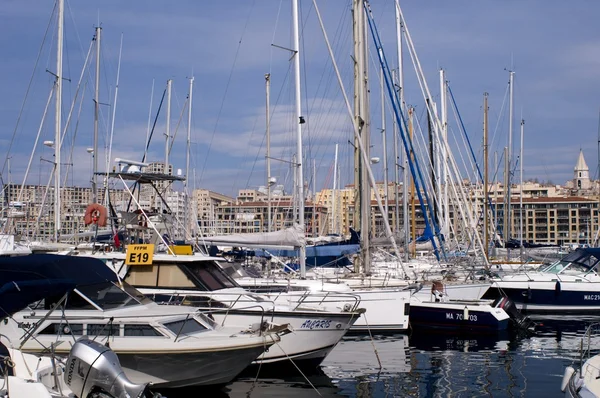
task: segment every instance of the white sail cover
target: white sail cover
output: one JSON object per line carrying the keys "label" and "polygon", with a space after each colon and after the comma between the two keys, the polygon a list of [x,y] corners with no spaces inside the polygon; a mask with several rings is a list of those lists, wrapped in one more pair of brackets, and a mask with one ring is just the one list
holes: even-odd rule
{"label": "white sail cover", "polygon": [[293,226],[284,230],[262,233],[256,233],[234,234],[217,236],[203,237],[202,242],[207,245],[224,245],[231,246],[254,247],[292,248],[299,247],[306,245],[306,240],[303,228],[296,224]]}

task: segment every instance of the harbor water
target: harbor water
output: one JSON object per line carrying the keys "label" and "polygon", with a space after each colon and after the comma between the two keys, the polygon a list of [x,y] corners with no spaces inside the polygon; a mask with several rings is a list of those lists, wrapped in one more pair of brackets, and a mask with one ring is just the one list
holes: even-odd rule
{"label": "harbor water", "polygon": [[[210,396],[225,397],[410,397],[561,397],[560,386],[564,368],[572,363],[579,363],[582,338],[589,324],[599,322],[600,318],[558,317],[535,318],[539,330],[529,337],[506,335],[474,335],[462,336],[443,333],[426,333],[414,331],[406,335],[346,337],[327,358],[318,371],[303,376],[300,371],[282,376],[262,375],[259,369],[256,374],[246,375],[218,390],[210,392]],[[168,397],[191,396],[205,396],[206,390],[171,391]],[[592,354],[600,352],[600,339],[591,338]]]}

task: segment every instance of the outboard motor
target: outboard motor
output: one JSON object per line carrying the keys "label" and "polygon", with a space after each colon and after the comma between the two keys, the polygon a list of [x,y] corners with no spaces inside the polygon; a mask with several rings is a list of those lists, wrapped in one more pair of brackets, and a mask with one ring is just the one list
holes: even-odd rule
{"label": "outboard motor", "polygon": [[513,326],[516,330],[527,331],[532,331],[535,329],[536,323],[532,321],[529,317],[522,314],[518,309],[512,300],[507,297],[503,296],[499,297],[493,302],[492,307],[497,308],[502,308],[509,316]]}
{"label": "outboard motor", "polygon": [[94,397],[111,398],[139,398],[160,397],[160,395],[155,395],[149,391],[148,384],[134,384],[126,377],[116,354],[109,348],[104,345],[84,337],[76,342],[71,349],[66,365],[64,380],[67,385],[78,398],[90,398]]}

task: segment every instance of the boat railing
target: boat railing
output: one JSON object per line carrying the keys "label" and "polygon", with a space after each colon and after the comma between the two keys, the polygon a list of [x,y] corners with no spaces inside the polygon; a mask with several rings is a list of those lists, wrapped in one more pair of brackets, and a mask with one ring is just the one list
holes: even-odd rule
{"label": "boat railing", "polygon": [[[295,309],[299,308],[303,304],[315,304],[322,305],[325,303],[340,302],[346,302],[343,307],[345,311],[355,311],[359,308],[360,302],[360,296],[356,294],[343,292],[317,292],[305,291],[298,298]],[[347,304],[351,305],[348,307],[345,305]]]}
{"label": "boat railing", "polygon": [[[214,309],[219,309],[222,307],[212,307],[211,302],[224,304],[228,307],[232,307],[240,303],[262,303],[270,304],[275,308],[275,301],[271,299],[265,299],[264,296],[260,295],[260,299],[251,296],[255,295],[251,293],[226,292],[216,291],[211,292],[204,291],[192,294],[185,292],[175,293],[171,295],[168,301],[157,301],[152,294],[147,295],[154,299],[157,303],[161,304],[163,303],[168,305],[171,304],[177,305],[188,300],[192,307]],[[208,299],[207,304],[200,304],[193,299],[200,296],[204,297]],[[231,300],[225,296],[232,296]]]}
{"label": "boat railing", "polygon": [[592,341],[592,338],[595,337],[600,336],[600,322],[594,322],[589,325],[586,330],[583,336],[581,341],[580,354],[580,360],[583,364],[584,357],[586,359],[592,356],[591,350],[593,346],[596,346],[597,340]]}
{"label": "boat railing", "polygon": [[[214,308],[210,310],[202,310],[203,313],[208,314],[217,314],[226,313],[221,323],[221,326],[224,326],[227,319],[232,309],[233,310],[249,310],[260,309],[261,318],[260,325],[263,325],[265,321],[265,314],[267,311],[264,306],[259,304],[249,305],[249,306],[233,308],[232,307],[224,308]],[[274,312],[271,312],[271,323],[274,319]]]}

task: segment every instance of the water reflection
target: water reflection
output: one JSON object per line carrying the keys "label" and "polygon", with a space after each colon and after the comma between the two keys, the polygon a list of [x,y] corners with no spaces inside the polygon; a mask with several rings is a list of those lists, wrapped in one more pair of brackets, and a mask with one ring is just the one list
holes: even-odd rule
{"label": "water reflection", "polygon": [[[168,398],[209,396],[214,397],[318,397],[354,397],[359,398],[402,397],[505,397],[560,396],[560,382],[565,367],[578,360],[581,338],[589,324],[600,321],[600,317],[539,317],[535,320],[539,323],[538,332],[528,337],[503,334],[495,335],[449,335],[445,333],[423,333],[408,335],[374,336],[373,341],[368,337],[347,337],[332,351],[319,370],[305,378],[297,372],[275,378],[266,374],[260,374],[256,380],[253,374],[239,379],[218,390],[209,391],[198,389],[169,392]],[[600,338],[593,337],[591,343],[600,349]]]}

